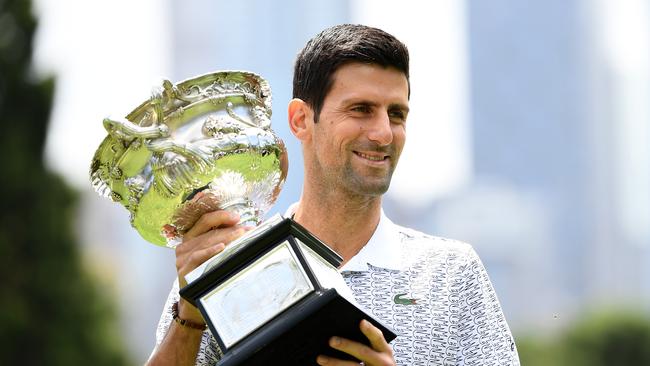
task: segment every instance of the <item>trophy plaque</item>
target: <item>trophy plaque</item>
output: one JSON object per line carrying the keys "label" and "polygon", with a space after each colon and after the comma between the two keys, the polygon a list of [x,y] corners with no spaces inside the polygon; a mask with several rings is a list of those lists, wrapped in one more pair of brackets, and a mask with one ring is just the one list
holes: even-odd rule
{"label": "trophy plaque", "polygon": [[262,218],[275,201],[285,180],[288,167],[286,150],[283,142],[271,129],[271,91],[268,82],[254,73],[239,71],[222,71],[202,75],[174,84],[165,80],[160,90],[122,119],[104,119],[104,126],[108,133],[95,154],[90,171],[92,184],[98,193],[121,204],[129,211],[131,224],[144,239],[154,244],[173,247],[182,241],[182,236],[204,213],[219,209],[235,212],[240,216],[240,224],[256,227],[225,247],[223,251],[204,263],[186,276],[187,284],[179,294],[199,309],[224,355],[217,365],[267,365],[271,359],[276,365],[314,365],[317,354],[327,354],[343,359],[354,359],[329,347],[327,341],[333,334],[369,344],[359,329],[359,321],[366,319],[381,329],[388,342],[397,337],[392,331],[359,308],[337,269],[342,260],[336,253],[292,219],[276,215],[262,223]]}

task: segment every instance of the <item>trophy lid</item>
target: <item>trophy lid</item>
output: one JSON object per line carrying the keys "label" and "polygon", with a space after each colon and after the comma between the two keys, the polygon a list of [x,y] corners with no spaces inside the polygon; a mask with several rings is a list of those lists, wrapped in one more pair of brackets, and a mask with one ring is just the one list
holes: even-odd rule
{"label": "trophy lid", "polygon": [[161,89],[127,115],[125,119],[104,119],[104,126],[108,133],[96,152],[91,164],[90,175],[93,187],[99,194],[123,205],[130,213],[131,223],[143,238],[155,244],[173,246],[203,213],[217,209],[225,209],[237,212],[244,222],[256,224],[275,201],[286,178],[288,166],[286,150],[283,142],[271,129],[271,91],[268,82],[257,74],[243,71],[219,71],[202,75],[173,84],[167,80],[163,81]]}

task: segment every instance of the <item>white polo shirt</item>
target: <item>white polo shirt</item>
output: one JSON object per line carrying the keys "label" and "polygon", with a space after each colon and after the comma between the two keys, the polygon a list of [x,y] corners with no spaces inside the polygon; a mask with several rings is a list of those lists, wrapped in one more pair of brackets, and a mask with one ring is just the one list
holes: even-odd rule
{"label": "white polo shirt", "polygon": [[[394,331],[398,336],[391,343],[397,365],[411,366],[424,365],[520,365],[514,341],[487,273],[478,256],[470,245],[458,241],[430,236],[417,231],[396,225],[382,211],[379,223],[369,242],[349,261],[339,270],[358,304]],[[210,331],[205,331],[197,358],[197,365],[214,365],[222,355]],[[178,284],[175,282],[160,320],[157,333],[157,345],[162,341],[171,322],[171,306],[178,298]],[[294,204],[287,212],[288,217],[293,213]]]}
{"label": "white polo shirt", "polygon": [[391,342],[397,365],[520,365],[514,341],[487,273],[476,253],[470,245],[457,241],[431,236],[395,224],[382,212],[378,227],[366,246],[340,270],[358,304],[396,332],[397,338]]}

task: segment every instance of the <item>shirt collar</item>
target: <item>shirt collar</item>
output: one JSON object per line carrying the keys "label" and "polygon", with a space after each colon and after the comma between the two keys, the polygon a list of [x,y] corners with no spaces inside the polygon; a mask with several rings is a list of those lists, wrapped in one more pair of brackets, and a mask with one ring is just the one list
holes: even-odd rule
{"label": "shirt collar", "polygon": [[[394,270],[400,269],[401,257],[399,250],[400,235],[396,225],[387,217],[382,208],[379,222],[375,231],[366,245],[349,261],[344,266],[339,269],[340,272],[347,271],[367,271],[370,265],[377,267]],[[285,216],[291,217],[297,206],[296,202],[289,207]]]}
{"label": "shirt collar", "polygon": [[399,233],[395,225],[385,214],[382,208],[379,222],[375,231],[367,244],[349,261],[339,271],[367,271],[370,265],[387,269],[398,270],[400,267],[401,256],[399,252]]}

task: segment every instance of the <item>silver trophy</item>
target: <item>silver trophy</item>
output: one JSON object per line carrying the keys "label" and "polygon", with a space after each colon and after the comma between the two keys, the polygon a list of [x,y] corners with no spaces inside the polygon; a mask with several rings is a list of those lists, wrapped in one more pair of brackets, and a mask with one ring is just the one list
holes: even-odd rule
{"label": "silver trophy", "polygon": [[337,269],[341,262],[341,257],[293,220],[276,215],[263,222],[262,217],[275,201],[287,174],[287,156],[284,144],[271,129],[271,92],[268,82],[254,73],[237,71],[222,71],[203,75],[175,84],[164,80],[162,88],[128,115],[125,120],[107,118],[103,121],[108,135],[100,145],[92,161],[90,173],[92,183],[97,192],[128,208],[132,226],[150,243],[172,247],[181,242],[184,233],[206,212],[221,209],[239,213],[241,225],[257,226],[228,245],[223,251],[185,276],[188,285],[180,290],[180,295],[198,307],[224,355],[218,365],[266,365],[270,359],[283,365],[312,365],[317,354],[329,354],[341,358],[351,357],[327,347],[329,336],[336,335],[368,343],[357,327],[361,319],[367,319],[382,329],[387,340],[393,340],[395,334],[359,308]]}
{"label": "silver trophy", "polygon": [[288,163],[284,144],[271,129],[271,91],[268,82],[256,74],[238,71],[225,71],[206,74],[183,81],[175,85],[165,79],[162,88],[128,115],[125,120],[106,118],[103,123],[108,135],[100,145],[92,161],[90,172],[92,184],[98,193],[120,203],[129,210],[131,223],[144,239],[155,244],[173,246],[177,245],[184,231],[190,228],[203,213],[217,209],[238,212],[242,224],[258,225],[265,213],[276,199],[287,174]]}

